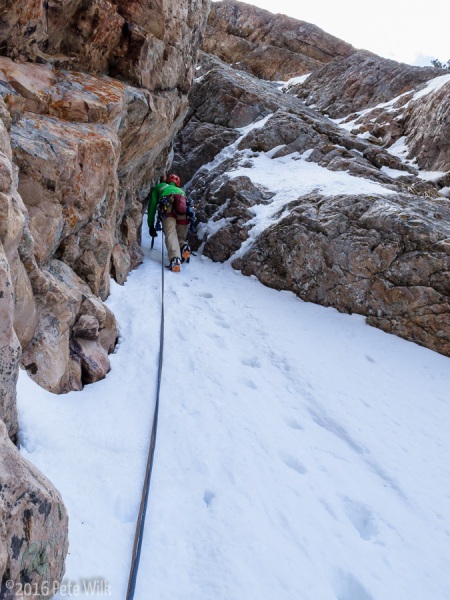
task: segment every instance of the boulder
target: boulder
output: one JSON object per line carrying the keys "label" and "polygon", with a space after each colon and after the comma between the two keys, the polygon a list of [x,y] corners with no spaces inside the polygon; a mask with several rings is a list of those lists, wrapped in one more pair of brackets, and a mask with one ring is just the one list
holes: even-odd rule
{"label": "boulder", "polygon": [[25,584],[29,584],[31,590],[39,590],[38,597],[46,600],[54,595],[63,577],[68,546],[68,520],[67,513],[60,494],[52,485],[35,467],[22,457],[9,439],[5,425],[0,420],[0,580],[1,584],[0,597],[6,599],[19,598],[19,593]]}
{"label": "boulder", "polygon": [[239,133],[235,129],[214,124],[200,121],[195,117],[192,117],[177,137],[174,146],[174,153],[175,159],[173,164],[173,168],[181,178],[182,182],[189,182],[198,169],[214,159],[215,156],[222,150],[233,142],[239,137]]}
{"label": "boulder", "polygon": [[101,344],[95,340],[80,337],[71,339],[71,352],[79,358],[81,367],[83,383],[94,383],[104,378],[109,369],[109,361],[107,353]]}
{"label": "boulder", "polygon": [[96,317],[92,315],[87,314],[85,315],[80,315],[77,320],[73,328],[73,336],[80,338],[94,340],[98,338],[99,332],[99,323]]}
{"label": "boulder", "polygon": [[213,233],[208,232],[207,239],[202,252],[214,261],[223,262],[229,259],[241,246],[248,237],[249,228],[246,224],[253,216],[249,209],[257,204],[268,204],[273,194],[268,193],[260,187],[256,186],[246,177],[238,177],[233,179],[219,178],[216,186],[202,201],[203,210],[207,213],[214,215],[211,221],[211,226]]}
{"label": "boulder", "polygon": [[[46,285],[42,293],[37,293],[37,311],[38,315],[36,333],[31,342],[23,351],[22,362],[30,377],[42,387],[54,393],[63,393],[75,389],[81,389],[84,385],[103,378],[109,370],[110,366],[107,354],[113,350],[118,336],[118,329],[116,321],[110,310],[97,299],[87,284],[82,281],[66,263],[52,258],[47,266],[42,268]],[[83,352],[83,360],[87,363],[96,363],[94,379],[90,369],[83,370],[83,364],[79,364],[80,353],[74,351],[74,340],[78,341],[75,346],[82,344],[81,340],[96,341],[104,329],[103,336],[114,342],[107,344],[105,349],[101,343],[87,344]],[[101,360],[97,357],[101,352]]]}

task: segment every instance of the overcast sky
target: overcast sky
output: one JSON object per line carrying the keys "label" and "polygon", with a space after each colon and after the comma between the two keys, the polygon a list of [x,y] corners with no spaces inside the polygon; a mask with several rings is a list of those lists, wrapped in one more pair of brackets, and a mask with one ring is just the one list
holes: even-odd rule
{"label": "overcast sky", "polygon": [[374,2],[366,2],[359,0],[310,0],[306,3],[299,0],[248,0],[247,4],[255,5],[275,13],[282,13],[313,24],[351,44],[355,47],[369,50],[384,57],[411,64],[429,65],[432,58],[437,58],[443,62],[450,60],[450,36],[448,32],[450,19],[450,0],[378,0]]}

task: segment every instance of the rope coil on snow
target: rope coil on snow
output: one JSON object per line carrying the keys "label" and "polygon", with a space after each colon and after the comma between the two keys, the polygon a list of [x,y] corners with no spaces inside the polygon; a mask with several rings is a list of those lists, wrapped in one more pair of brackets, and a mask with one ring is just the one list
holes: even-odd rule
{"label": "rope coil on snow", "polygon": [[159,403],[162,374],[164,343],[164,235],[162,231],[161,286],[161,311],[160,334],[160,340],[158,372],[155,409],[153,419],[149,450],[140,506],[136,527],[127,591],[126,600],[133,600],[137,581],[144,530],[153,464],[156,440],[159,410]]}

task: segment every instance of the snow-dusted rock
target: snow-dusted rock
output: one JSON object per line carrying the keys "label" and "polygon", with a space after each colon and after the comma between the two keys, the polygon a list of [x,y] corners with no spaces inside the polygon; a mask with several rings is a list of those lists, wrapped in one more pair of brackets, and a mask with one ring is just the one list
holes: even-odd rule
{"label": "snow-dusted rock", "polygon": [[223,185],[219,185],[215,190],[210,193],[203,203],[203,210],[207,213],[214,215],[212,221],[216,222],[226,220],[213,235],[209,235],[203,250],[204,254],[215,261],[223,262],[231,257],[248,237],[249,228],[246,224],[253,216],[249,209],[258,204],[268,203],[273,195],[256,186],[246,177],[239,177],[229,180],[225,179]]}
{"label": "snow-dusted rock", "polygon": [[366,51],[360,51],[344,59],[338,59],[316,71],[304,82],[289,89],[289,93],[295,94],[307,104],[334,118],[340,118],[344,123],[351,123],[353,133],[367,136],[382,147],[389,148],[403,136],[407,145],[405,158],[417,160],[417,167],[425,170],[450,171],[449,121],[450,101],[450,77],[447,71],[429,67],[415,67],[379,57]]}
{"label": "snow-dusted rock", "polygon": [[[383,166],[405,171],[405,175],[415,170],[406,165],[398,158],[366,140],[351,134],[320,113],[306,106],[295,97],[281,92],[273,86],[246,73],[237,71],[215,57],[202,55],[200,65],[202,75],[196,80],[189,94],[190,108],[189,118],[176,140],[173,168],[182,172],[188,180],[194,175],[202,159],[204,164],[212,161],[221,150],[239,137],[239,151],[247,148],[255,152],[273,150],[273,156],[281,156],[296,152],[312,151],[311,160],[327,166],[333,159],[348,158],[346,162],[335,161],[332,168],[336,170],[352,169],[352,165],[358,163],[360,174],[386,182],[391,180],[378,170]],[[264,118],[268,118],[264,126],[255,128],[242,137],[245,132],[238,130]]]}
{"label": "snow-dusted rock", "polygon": [[319,110],[326,113],[333,118],[345,117],[352,113],[372,107],[413,90],[436,75],[436,69],[432,67],[416,67],[380,57],[368,51],[361,50],[343,58],[338,58],[314,71],[306,81],[289,89],[289,93],[294,94],[305,101],[306,105],[313,105]]}
{"label": "snow-dusted rock", "polygon": [[399,194],[388,198],[361,196],[347,196],[325,197],[320,194],[312,194],[293,203],[289,214],[275,225],[266,229],[244,256],[232,264],[246,275],[254,274],[269,287],[291,290],[304,300],[335,307],[342,311],[366,315],[368,323],[449,356],[450,352],[450,206],[449,200],[431,200]]}
{"label": "snow-dusted rock", "polygon": [[416,94],[405,113],[405,125],[404,130],[409,151],[408,158],[416,158],[418,164],[421,169],[433,171],[450,171],[450,73],[433,79],[426,88]]}
{"label": "snow-dusted rock", "polygon": [[[180,166],[190,179],[189,193],[200,205],[200,219],[205,223],[202,236],[205,254],[216,261],[232,260],[233,267],[255,276],[270,287],[292,290],[302,298],[344,311],[364,314],[372,324],[449,356],[450,352],[450,305],[448,240],[450,236],[450,203],[439,192],[447,180],[442,175],[437,184],[417,177],[417,166],[401,152],[389,151],[369,127],[364,131],[351,123],[336,123],[295,96],[207,55],[202,58],[197,80],[190,93],[190,117],[176,144],[175,168]],[[323,103],[332,102],[328,95],[335,81],[336,108],[373,105],[393,99],[379,117],[393,110],[394,119],[409,101],[418,126],[410,116],[410,135],[422,139],[427,134],[431,151],[431,128],[426,131],[425,108],[429,107],[429,123],[441,123],[445,138],[445,85],[426,95],[424,83],[436,70],[408,67],[362,52],[332,63],[319,71],[324,92]],[[339,95],[340,67],[343,87],[354,67],[373,66],[373,74],[364,71],[352,90],[362,96]],[[391,130],[391,143],[404,133],[403,124],[396,119],[398,130]],[[263,185],[258,184],[258,168],[267,170]],[[444,140],[436,149],[441,160],[446,148]],[[260,207],[275,201],[279,210]],[[222,143],[208,143],[222,135]],[[406,89],[410,95],[394,98]],[[189,139],[196,139],[195,148],[189,145]],[[199,168],[200,157],[207,163]],[[202,141],[201,132],[209,132]]]}

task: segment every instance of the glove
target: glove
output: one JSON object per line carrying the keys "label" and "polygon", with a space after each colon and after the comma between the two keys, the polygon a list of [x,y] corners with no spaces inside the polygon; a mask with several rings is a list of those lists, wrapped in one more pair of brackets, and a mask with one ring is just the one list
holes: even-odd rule
{"label": "glove", "polygon": [[158,237],[157,231],[156,230],[154,226],[150,226],[149,228],[149,232],[151,237],[154,238]]}

